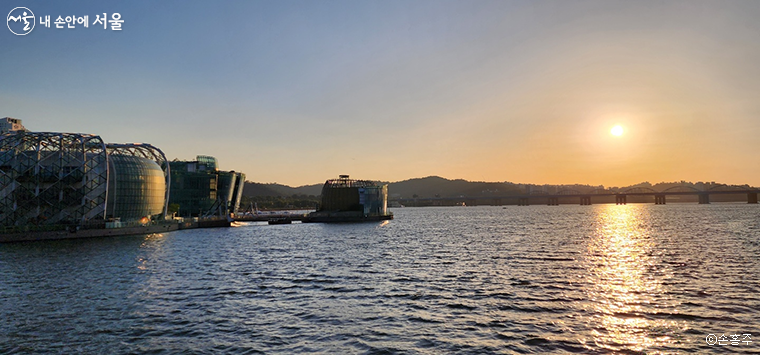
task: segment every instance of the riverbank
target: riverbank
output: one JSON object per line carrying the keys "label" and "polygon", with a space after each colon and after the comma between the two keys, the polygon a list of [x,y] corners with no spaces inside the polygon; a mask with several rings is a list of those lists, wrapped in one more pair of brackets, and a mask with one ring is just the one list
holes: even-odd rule
{"label": "riverbank", "polygon": [[36,231],[32,230],[12,233],[4,233],[0,234],[0,243],[49,240],[89,238],[161,233],[179,230],[201,228],[230,227],[231,221],[225,217],[217,217],[213,218],[205,218],[201,219],[197,218],[173,220],[155,224],[110,228],[92,228],[88,229],[74,228],[68,228],[57,230]]}

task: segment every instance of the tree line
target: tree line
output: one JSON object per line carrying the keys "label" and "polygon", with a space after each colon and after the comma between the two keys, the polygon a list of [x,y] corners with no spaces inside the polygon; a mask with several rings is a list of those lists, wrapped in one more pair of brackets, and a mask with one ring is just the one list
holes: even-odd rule
{"label": "tree line", "polygon": [[247,211],[253,206],[257,206],[261,210],[292,209],[315,209],[321,200],[320,196],[300,194],[294,194],[290,196],[243,196],[241,200],[240,210]]}

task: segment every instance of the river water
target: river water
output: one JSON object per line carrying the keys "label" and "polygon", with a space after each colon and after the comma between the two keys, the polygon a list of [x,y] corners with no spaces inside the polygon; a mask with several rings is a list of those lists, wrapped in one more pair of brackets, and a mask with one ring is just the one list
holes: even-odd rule
{"label": "river water", "polygon": [[632,204],[626,205],[495,207],[395,208],[395,220],[381,223],[269,225],[245,222],[233,228],[187,230],[154,235],[43,242],[0,244],[0,353],[134,354],[282,354],[305,353],[348,354],[380,354],[665,353],[760,353],[760,206],[743,204],[681,204],[659,205]]}

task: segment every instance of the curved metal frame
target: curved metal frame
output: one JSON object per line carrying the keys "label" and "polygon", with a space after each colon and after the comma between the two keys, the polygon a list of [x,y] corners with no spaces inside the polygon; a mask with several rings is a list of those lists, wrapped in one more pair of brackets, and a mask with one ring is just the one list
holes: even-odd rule
{"label": "curved metal frame", "polygon": [[748,188],[743,186],[731,185],[721,184],[717,184],[707,189],[706,191],[743,191],[741,192],[748,190]]}
{"label": "curved metal frame", "polygon": [[377,182],[369,180],[357,180],[351,179],[347,178],[331,179],[327,180],[323,186],[323,188],[345,188],[358,187],[356,188],[379,186]]}
{"label": "curved metal frame", "polygon": [[91,219],[104,219],[106,211],[108,172],[108,159],[106,145],[98,135],[54,132],[33,132],[17,131],[0,134],[0,225],[8,226],[31,225],[46,225],[66,223],[75,223],[82,224]]}
{"label": "curved metal frame", "polygon": [[660,191],[664,193],[667,192],[690,192],[688,193],[695,192],[705,192],[703,191],[690,186],[684,185],[679,185],[677,186],[673,186],[662,191]]}
{"label": "curved metal frame", "polygon": [[621,192],[622,194],[633,193],[655,193],[659,192],[651,188],[638,186],[639,187],[634,187],[623,191]]}
{"label": "curved metal frame", "polygon": [[123,144],[115,143],[108,143],[106,147],[109,155],[114,154],[118,154],[136,156],[155,161],[160,166],[164,173],[165,179],[165,195],[163,211],[163,218],[166,219],[170,194],[171,175],[169,163],[164,153],[158,148],[150,144],[144,143],[127,143]]}

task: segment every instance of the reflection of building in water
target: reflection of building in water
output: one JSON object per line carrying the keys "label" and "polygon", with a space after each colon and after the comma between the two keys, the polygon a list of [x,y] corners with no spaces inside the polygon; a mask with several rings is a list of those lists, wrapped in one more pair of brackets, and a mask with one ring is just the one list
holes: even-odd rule
{"label": "reflection of building in water", "polygon": [[393,215],[387,211],[388,190],[386,185],[380,185],[373,181],[349,179],[349,175],[340,175],[339,179],[327,180],[322,189],[322,202],[318,210],[310,215],[307,221],[314,222],[341,222],[371,220],[385,220],[392,219]]}
{"label": "reflection of building in water", "polygon": [[148,144],[106,144],[99,136],[90,134],[43,132],[27,132],[18,121],[19,128],[0,135],[0,226],[52,225],[105,225],[106,219],[118,219],[122,222],[164,219],[168,189],[169,167],[164,155],[159,149]]}
{"label": "reflection of building in water", "polygon": [[195,161],[174,161],[170,162],[172,174],[170,199],[169,203],[178,209],[178,216],[199,216],[216,214],[225,215],[237,212],[242,195],[245,179],[245,174],[241,173],[221,171],[218,168],[218,163],[216,158],[208,156],[198,155]]}

